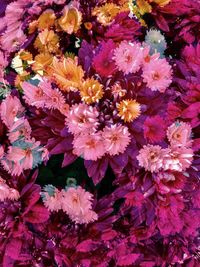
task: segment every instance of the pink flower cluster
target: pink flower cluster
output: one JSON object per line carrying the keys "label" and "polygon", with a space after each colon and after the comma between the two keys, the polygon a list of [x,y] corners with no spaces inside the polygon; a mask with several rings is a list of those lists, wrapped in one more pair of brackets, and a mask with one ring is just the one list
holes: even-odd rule
{"label": "pink flower cluster", "polygon": [[71,220],[78,224],[87,224],[97,220],[98,216],[97,215],[92,209],[92,204],[93,198],[92,194],[88,192],[80,186],[76,187],[68,187],[64,190],[59,191],[58,189],[50,185],[46,185],[44,189],[45,190],[42,194],[43,201],[45,206],[51,211],[55,211],[62,210],[68,215]]}
{"label": "pink flower cluster", "polygon": [[35,138],[31,137],[31,128],[29,123],[24,114],[25,110],[16,96],[9,95],[1,104],[0,109],[0,115],[1,119],[8,129],[8,133],[7,133],[10,144],[8,147],[2,145],[0,156],[1,163],[5,170],[14,175],[19,175],[25,170],[31,169],[35,167],[40,163],[48,158],[48,152],[45,148],[40,145],[40,142],[35,140]]}
{"label": "pink flower cluster", "polygon": [[158,145],[149,145],[151,144],[146,145],[141,149],[137,157],[140,166],[145,168],[148,171],[153,172],[157,172],[161,170],[165,170],[165,171],[169,170],[181,172],[189,168],[192,162],[193,158],[193,150],[190,148],[191,144],[191,127],[189,124],[182,122],[174,122],[167,130],[167,138],[171,145],[167,148],[163,148]]}
{"label": "pink flower cluster", "polygon": [[18,200],[20,196],[19,193],[16,189],[12,188],[11,188],[7,185],[5,180],[0,177],[0,201],[11,200]]}
{"label": "pink flower cluster", "polygon": [[135,73],[139,71],[142,67],[142,74],[143,80],[152,91],[159,91],[163,93],[168,88],[172,81],[172,71],[171,67],[168,62],[164,59],[159,58],[159,54],[149,55],[150,47],[145,45],[144,47],[139,43],[134,43],[123,41],[119,45],[114,51],[114,59],[118,70],[124,72],[124,74]]}

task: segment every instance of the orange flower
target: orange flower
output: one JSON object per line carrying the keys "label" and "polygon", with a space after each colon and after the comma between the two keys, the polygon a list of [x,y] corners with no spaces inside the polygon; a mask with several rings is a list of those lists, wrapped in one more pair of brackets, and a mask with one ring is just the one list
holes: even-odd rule
{"label": "orange flower", "polygon": [[137,118],[141,113],[141,107],[139,103],[134,100],[123,100],[118,104],[117,109],[118,107],[118,114],[121,118],[122,119],[126,122],[130,122]]}
{"label": "orange flower", "polygon": [[40,53],[46,52],[53,53],[57,53],[59,50],[59,38],[57,34],[55,34],[55,32],[51,30],[46,29],[39,33],[39,34],[34,43],[34,47],[39,50]]}
{"label": "orange flower", "polygon": [[97,16],[97,19],[101,24],[106,26],[110,24],[116,16],[118,13],[123,11],[118,5],[111,3],[109,3],[99,7],[95,7],[92,12],[92,13],[93,16]]}
{"label": "orange flower", "polygon": [[171,0],[153,0],[153,2],[154,2],[160,6],[163,7],[168,4],[169,4]]}
{"label": "orange flower", "polygon": [[49,9],[47,10],[45,10],[40,16],[38,20],[38,29],[43,30],[49,28],[54,25],[54,24],[56,17],[53,10]]}
{"label": "orange flower", "polygon": [[39,74],[43,75],[43,73],[46,69],[48,67],[51,65],[53,59],[52,55],[51,55],[48,53],[42,53],[35,56],[35,61],[32,66],[32,69],[36,72],[41,73]]}
{"label": "orange flower", "polygon": [[80,89],[80,93],[82,100],[83,101],[88,104],[94,103],[99,101],[103,96],[104,92],[103,91],[103,85],[98,82],[98,81],[93,78],[88,78],[83,84]]}
{"label": "orange flower", "polygon": [[39,21],[35,20],[29,23],[29,34],[31,34],[35,32],[37,30],[38,22]]}
{"label": "orange flower", "polygon": [[73,7],[66,6],[64,10],[63,15],[58,21],[58,23],[63,30],[69,34],[76,33],[80,27],[82,19],[82,15],[78,10],[77,8]]}
{"label": "orange flower", "polygon": [[81,66],[78,66],[77,59],[68,58],[64,58],[64,56],[60,61],[58,58],[54,57],[52,65],[49,69],[48,74],[54,78],[55,83],[59,86],[61,90],[65,91],[69,91],[71,90],[75,91],[79,88],[83,81],[84,72]]}
{"label": "orange flower", "polygon": [[21,60],[28,61],[32,61],[32,54],[30,52],[23,50],[24,51],[20,51],[19,54]]}

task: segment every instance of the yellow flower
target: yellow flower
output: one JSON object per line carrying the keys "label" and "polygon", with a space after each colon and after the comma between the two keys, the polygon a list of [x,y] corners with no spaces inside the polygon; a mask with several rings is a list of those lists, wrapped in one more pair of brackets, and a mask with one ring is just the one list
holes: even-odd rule
{"label": "yellow flower", "polygon": [[59,38],[57,34],[52,30],[51,30],[46,29],[39,33],[39,34],[34,43],[34,47],[39,50],[40,53],[46,52],[53,53],[58,53],[59,49]]}
{"label": "yellow flower", "polygon": [[122,100],[117,106],[118,110],[118,114],[121,118],[122,119],[126,122],[130,122],[137,118],[141,113],[141,107],[139,103],[134,100],[130,100],[126,99],[128,100]]}
{"label": "yellow flower", "polygon": [[80,93],[82,101],[83,101],[88,104],[94,103],[99,101],[103,96],[104,92],[103,91],[103,85],[98,82],[98,81],[93,78],[90,78],[85,81],[84,82],[80,89]]}
{"label": "yellow flower", "polygon": [[64,10],[63,15],[58,21],[58,23],[62,29],[64,31],[68,33],[69,34],[76,33],[80,27],[82,19],[82,15],[78,10],[77,8],[73,7],[66,6]]}
{"label": "yellow flower", "polygon": [[49,68],[48,75],[54,78],[56,84],[59,86],[62,91],[67,91],[69,92],[70,90],[75,91],[79,88],[83,81],[84,72],[81,66],[78,66],[77,59],[67,58],[63,58],[59,60],[58,58],[54,57],[52,64],[53,65]]}
{"label": "yellow flower", "polygon": [[106,26],[110,24],[116,16],[118,13],[123,11],[123,10],[119,8],[121,7],[117,5],[112,3],[109,3],[99,7],[95,7],[92,12],[92,13],[93,16],[97,16],[97,19],[101,24]]}
{"label": "yellow flower", "polygon": [[40,15],[40,17],[38,19],[38,29],[43,30],[49,28],[54,25],[54,24],[56,17],[53,10],[49,9],[45,11]]}
{"label": "yellow flower", "polygon": [[148,2],[150,1],[142,0],[137,0],[137,5],[139,9],[139,13],[142,15],[144,15],[146,13],[150,13],[152,10],[152,8],[150,4]]}
{"label": "yellow flower", "polygon": [[41,75],[43,75],[45,70],[51,65],[53,58],[53,56],[51,54],[47,53],[42,53],[35,56],[35,61],[32,66],[32,68],[33,70]]}

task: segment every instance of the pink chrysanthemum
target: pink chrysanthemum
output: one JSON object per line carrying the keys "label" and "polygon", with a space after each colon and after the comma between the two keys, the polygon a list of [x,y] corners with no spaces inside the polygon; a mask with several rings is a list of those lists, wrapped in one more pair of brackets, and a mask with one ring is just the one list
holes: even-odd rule
{"label": "pink chrysanthemum", "polygon": [[76,104],[71,107],[69,111],[68,115],[66,119],[66,123],[70,132],[74,134],[76,134],[88,132],[93,132],[95,131],[97,126],[98,126],[98,119],[97,119],[99,114],[95,107],[89,106],[86,104],[82,103],[80,104]]}
{"label": "pink chrysanthemum", "polygon": [[57,211],[61,209],[62,207],[62,192],[60,191],[56,188],[55,187],[54,195],[52,195],[52,196],[47,193],[49,192],[43,192],[42,194],[43,198],[43,202],[45,206],[50,211]]}
{"label": "pink chrysanthemum", "polygon": [[106,77],[113,74],[116,70],[115,64],[112,57],[113,57],[113,50],[114,50],[116,46],[114,42],[111,40],[110,40],[106,42],[103,41],[101,44],[100,52],[96,55],[94,56],[93,61],[93,65],[97,73],[101,75],[102,77]]}
{"label": "pink chrysanthemum", "polygon": [[115,49],[114,54],[114,59],[118,70],[123,72],[126,74],[133,73],[137,72],[140,68],[142,64],[143,58],[143,49],[140,44],[136,43],[130,43],[126,41],[124,41]]}
{"label": "pink chrysanthemum", "polygon": [[112,156],[117,155],[124,152],[130,142],[130,134],[127,127],[120,124],[113,124],[115,125],[111,125],[111,127],[105,127],[102,134],[104,145],[107,153]]}
{"label": "pink chrysanthemum", "polygon": [[8,128],[12,127],[13,124],[15,119],[20,117],[23,114],[24,110],[24,109],[21,104],[18,98],[10,95],[1,103],[0,112],[1,118],[5,124]]}
{"label": "pink chrysanthemum", "polygon": [[45,105],[46,97],[42,89],[41,88],[31,84],[27,82],[24,82],[22,85],[23,90],[24,94],[24,98],[27,103],[28,104],[32,106],[36,106],[38,108],[43,108]]}
{"label": "pink chrysanthemum", "polygon": [[143,65],[147,64],[152,61],[157,59],[161,56],[160,55],[159,53],[156,53],[152,55],[150,55],[150,46],[146,45],[145,45],[143,49]]}
{"label": "pink chrysanthemum", "polygon": [[84,133],[74,137],[73,144],[74,150],[73,148],[73,153],[78,156],[82,156],[85,160],[91,160],[95,161],[100,158],[104,155],[106,151],[104,146],[101,132],[97,132],[99,133],[92,133],[84,134]]}
{"label": "pink chrysanthemum", "polygon": [[70,219],[77,223],[81,224],[85,223],[89,223],[94,221],[97,220],[97,214],[93,211],[92,210],[92,205],[93,195],[85,190],[79,186],[78,188],[71,187],[65,191],[63,189],[63,196],[62,209],[69,215]]}
{"label": "pink chrysanthemum", "polygon": [[167,59],[154,59],[156,60],[151,60],[149,63],[144,65],[143,70],[143,79],[146,84],[147,82],[147,86],[153,91],[159,91],[163,93],[169,86],[172,81],[172,72],[171,67],[167,61],[165,60]]}
{"label": "pink chrysanthemum", "polygon": [[190,140],[192,132],[191,126],[187,123],[181,122],[175,122],[169,127],[168,128],[167,133],[167,137],[169,141],[172,146],[190,146],[192,142],[192,140]]}
{"label": "pink chrysanthemum", "polygon": [[171,147],[170,151],[165,155],[163,162],[163,169],[166,170],[171,170],[181,172],[185,170],[191,166],[193,158],[193,150],[189,148],[181,147]]}
{"label": "pink chrysanthemum", "polygon": [[148,141],[152,143],[157,142],[159,142],[163,140],[165,136],[165,131],[166,125],[165,127],[165,122],[162,117],[161,117],[158,115],[150,117],[148,117],[145,121],[143,126],[144,132],[144,136]]}
{"label": "pink chrysanthemum", "polygon": [[152,172],[157,172],[162,168],[163,164],[163,160],[168,151],[168,149],[162,149],[160,146],[156,145],[157,146],[149,145],[150,144],[143,146],[143,148],[139,151],[139,155],[137,157],[138,162],[139,160],[139,164],[140,166],[145,168],[145,170]]}
{"label": "pink chrysanthemum", "polygon": [[26,140],[30,139],[31,135],[31,128],[27,119],[24,119],[23,117],[19,119],[12,125],[12,126],[9,130],[8,137],[11,143],[15,142],[16,141],[21,138],[25,138]]}

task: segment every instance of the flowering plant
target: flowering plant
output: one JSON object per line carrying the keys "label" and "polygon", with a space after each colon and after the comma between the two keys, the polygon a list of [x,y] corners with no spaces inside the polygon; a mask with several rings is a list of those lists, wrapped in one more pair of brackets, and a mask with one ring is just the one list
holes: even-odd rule
{"label": "flowering plant", "polygon": [[0,225],[0,263],[1,267],[28,266],[96,267],[117,266],[141,266],[145,267],[168,266],[199,266],[200,231],[200,185],[198,173],[200,166],[198,151],[200,147],[199,131],[200,89],[200,42],[199,38],[200,4],[198,0],[138,0],[134,1],[122,0],[111,1],[97,0],[86,1],[82,0],[2,0],[0,8]]}

